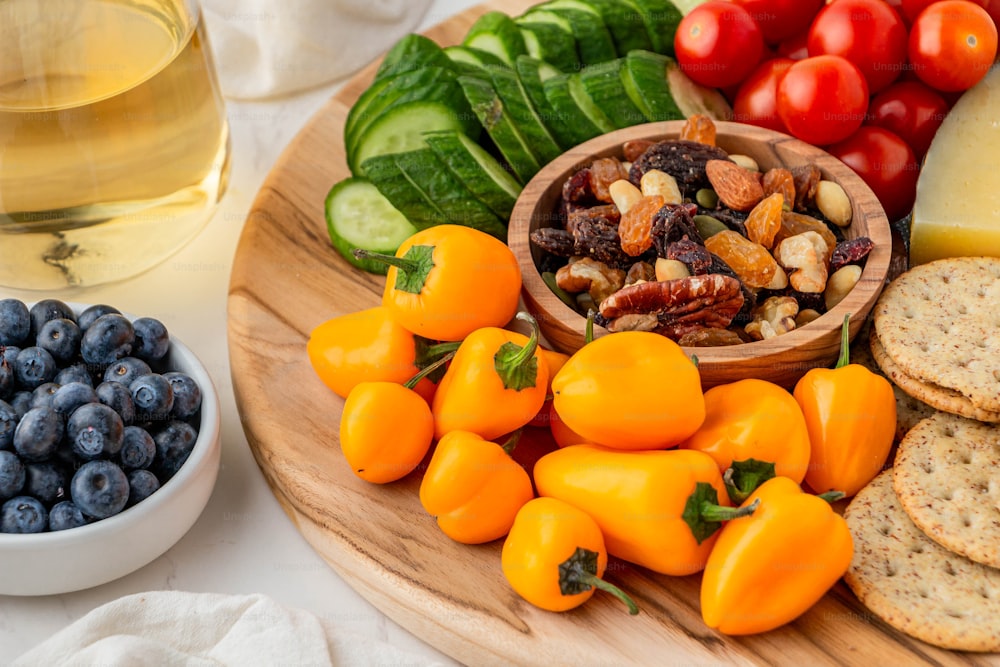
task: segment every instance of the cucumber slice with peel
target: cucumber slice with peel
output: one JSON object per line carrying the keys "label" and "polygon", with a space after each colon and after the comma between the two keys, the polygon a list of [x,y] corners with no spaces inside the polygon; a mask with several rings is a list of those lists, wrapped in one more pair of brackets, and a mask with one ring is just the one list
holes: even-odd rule
{"label": "cucumber slice with peel", "polygon": [[684,119],[684,116],[674,99],[667,81],[667,66],[671,59],[667,56],[643,50],[635,50],[628,53],[620,73],[622,82],[628,96],[643,113],[650,122]]}
{"label": "cucumber slice with peel", "polygon": [[517,20],[524,39],[528,56],[536,58],[552,65],[561,71],[566,72],[576,71],[580,66],[577,52],[576,41],[572,34],[556,23]]}
{"label": "cucumber slice with peel", "polygon": [[593,104],[605,114],[618,129],[628,127],[646,122],[646,116],[627,93],[621,74],[625,58],[621,58],[584,68],[579,74],[583,88]]}
{"label": "cucumber slice with peel", "polygon": [[386,53],[375,74],[374,81],[378,81],[386,78],[392,78],[400,74],[430,66],[448,67],[449,61],[442,49],[435,41],[425,36],[415,33],[410,33],[399,39]]}
{"label": "cucumber slice with peel", "polygon": [[594,103],[587,93],[583,85],[582,78],[579,73],[567,74],[569,91],[574,102],[583,113],[599,128],[602,133],[607,133],[618,129],[614,123],[603,110]]}
{"label": "cucumber slice with peel", "polygon": [[630,51],[638,49],[652,50],[652,44],[639,10],[631,0],[583,0],[588,4],[592,6],[600,15],[612,36],[619,56],[623,57]]}
{"label": "cucumber slice with peel", "polygon": [[525,13],[521,18],[525,21],[543,21],[568,25],[570,32],[574,35],[579,60],[582,65],[594,64],[616,58],[618,54],[612,37],[600,16],[589,5],[584,9],[574,4],[567,6],[559,4],[565,0],[550,0]]}
{"label": "cucumber slice with peel", "polygon": [[605,132],[578,105],[570,89],[571,74],[561,74],[543,81],[544,92],[553,112],[550,123],[550,127],[559,128],[556,133],[565,132],[564,147],[569,148],[600,135]]}
{"label": "cucumber slice with peel", "polygon": [[631,0],[639,10],[651,41],[653,51],[665,55],[674,56],[674,39],[677,28],[683,14],[671,0]]}
{"label": "cucumber slice with peel", "polygon": [[543,81],[563,74],[550,64],[529,56],[522,56],[517,59],[516,66],[517,73],[523,87],[539,117],[549,130],[563,151],[577,144],[577,133],[572,127],[567,125],[566,119],[556,112],[547,98]]}
{"label": "cucumber slice with peel", "polygon": [[491,81],[505,108],[509,113],[514,126],[525,144],[536,158],[539,164],[543,165],[559,156],[563,151],[541,120],[522,86],[518,77],[514,72],[493,70],[491,74]]}
{"label": "cucumber slice with peel", "polygon": [[395,154],[385,154],[375,156],[365,161],[362,165],[368,179],[394,208],[401,213],[419,230],[448,222],[446,215],[433,201],[428,200],[424,193],[407,176],[400,168],[395,158]]}
{"label": "cucumber slice with peel", "polygon": [[705,115],[715,120],[730,120],[732,116],[732,108],[720,91],[697,84],[682,71],[676,61],[672,58],[667,61],[666,75],[671,94],[684,118],[697,114]]}
{"label": "cucumber slice with peel", "polygon": [[[477,72],[487,71],[493,69],[512,69],[504,61],[494,54],[481,49],[460,45],[446,46],[444,50],[447,56],[454,62],[473,68]],[[473,70],[470,70],[465,73],[473,74]]]}
{"label": "cucumber slice with peel", "polygon": [[453,132],[434,132],[425,134],[425,141],[437,157],[470,192],[493,211],[501,220],[508,221],[512,210],[522,189],[518,183],[490,153],[462,133]]}
{"label": "cucumber slice with peel", "polygon": [[356,248],[384,254],[393,254],[404,241],[417,231],[416,227],[380,193],[368,179],[352,177],[336,183],[330,190],[325,200],[325,216],[329,237],[334,248],[351,265],[370,273],[386,274],[388,266],[383,263],[367,259],[358,259],[352,254]]}
{"label": "cucumber slice with peel", "polygon": [[475,77],[461,76],[458,80],[475,115],[511,168],[520,183],[525,183],[542,168],[518,132],[494,87],[489,81]]}
{"label": "cucumber slice with peel", "polygon": [[518,55],[526,54],[527,52],[520,29],[511,17],[503,12],[494,10],[487,12],[479,17],[468,30],[462,44],[470,47],[477,48],[492,53],[512,67]]}

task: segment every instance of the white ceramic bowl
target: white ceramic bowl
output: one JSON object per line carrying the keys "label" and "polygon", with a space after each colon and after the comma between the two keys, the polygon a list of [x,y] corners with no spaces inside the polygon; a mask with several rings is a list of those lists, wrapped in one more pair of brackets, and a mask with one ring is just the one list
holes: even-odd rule
{"label": "white ceramic bowl", "polygon": [[[198,438],[189,457],[174,476],[148,498],[114,516],[83,526],[62,531],[33,534],[0,534],[0,594],[26,596],[60,594],[94,587],[122,577],[146,565],[167,551],[191,528],[202,512],[214,488],[220,464],[220,410],[218,394],[205,367],[191,350],[171,334],[171,344],[167,359],[167,367],[188,374],[197,382],[203,394]],[[87,305],[69,303],[78,315]]]}

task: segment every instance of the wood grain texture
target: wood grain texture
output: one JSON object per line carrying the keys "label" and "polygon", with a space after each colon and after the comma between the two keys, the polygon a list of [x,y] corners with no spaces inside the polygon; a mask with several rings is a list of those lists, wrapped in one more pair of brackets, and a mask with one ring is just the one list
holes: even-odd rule
{"label": "wood grain texture", "polygon": [[[360,593],[397,622],[442,651],[467,664],[583,665],[674,664],[766,664],[809,665],[1000,664],[995,658],[945,652],[900,635],[867,612],[843,585],[839,585],[806,615],[785,628],[755,637],[728,638],[704,627],[698,607],[699,577],[670,578],[611,560],[607,579],[632,593],[643,612],[631,618],[616,600],[599,594],[583,607],[564,614],[545,613],[524,602],[509,588],[500,571],[500,543],[471,547],[448,541],[418,503],[419,471],[395,484],[374,487],[353,476],[340,453],[336,434],[343,401],[327,389],[312,372],[304,349],[311,329],[331,317],[378,304],[382,279],[350,268],[330,247],[325,228],[322,203],[329,188],[347,173],[341,134],[347,109],[372,78],[374,64],[356,77],[314,117],[285,151],[259,192],[240,239],[230,283],[228,337],[234,388],[242,423],[253,454],[280,504],[312,547]],[[531,3],[522,0],[489,3],[452,19],[427,33],[443,44],[458,42],[477,15],[490,8],[517,14]]]}

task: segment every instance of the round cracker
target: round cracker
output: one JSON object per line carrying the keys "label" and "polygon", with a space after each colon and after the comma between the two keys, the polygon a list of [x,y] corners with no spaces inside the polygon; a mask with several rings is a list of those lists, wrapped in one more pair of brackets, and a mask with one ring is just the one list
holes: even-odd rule
{"label": "round cracker", "polygon": [[913,267],[886,286],[874,309],[875,330],[885,352],[904,373],[922,382],[943,387],[961,394],[977,409],[1000,413],[1000,331],[995,304],[1000,302],[1000,258],[982,257],[961,257],[944,259]]}
{"label": "round cracker", "polygon": [[968,398],[954,390],[924,382],[905,373],[886,352],[874,328],[870,338],[872,355],[884,373],[893,383],[910,396],[934,409],[985,422],[1000,422],[1000,413],[979,408],[973,405]]}
{"label": "round cracker", "polygon": [[917,527],[942,546],[977,562],[1000,569],[1000,486],[996,477],[996,470],[1000,469],[1000,427],[944,413],[939,413],[919,423],[909,432],[900,444],[895,461],[893,479],[894,489],[902,507]]}
{"label": "round cracker", "polygon": [[941,547],[918,529],[903,510],[894,493],[891,469],[882,473],[852,499],[844,514],[854,541],[854,557],[843,579],[863,604],[890,625],[907,634],[933,645],[948,649],[971,651],[1000,651],[1000,571],[972,561]]}

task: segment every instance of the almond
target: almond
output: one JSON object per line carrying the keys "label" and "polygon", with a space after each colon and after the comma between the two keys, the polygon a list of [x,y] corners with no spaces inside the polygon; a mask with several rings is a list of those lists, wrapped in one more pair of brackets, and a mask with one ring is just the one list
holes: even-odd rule
{"label": "almond", "polygon": [[734,162],[726,160],[709,160],[706,164],[706,173],[712,186],[722,203],[734,210],[745,212],[749,211],[762,200],[764,195],[762,186],[757,176]]}

